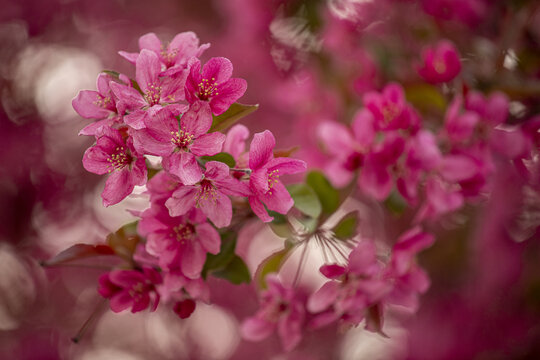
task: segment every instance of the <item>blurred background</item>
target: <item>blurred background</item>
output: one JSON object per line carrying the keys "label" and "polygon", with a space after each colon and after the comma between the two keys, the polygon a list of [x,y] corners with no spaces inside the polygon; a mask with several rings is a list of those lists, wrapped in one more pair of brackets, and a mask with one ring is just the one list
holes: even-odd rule
{"label": "blurred background", "polygon": [[[73,111],[71,101],[81,89],[93,89],[100,70],[115,70],[133,77],[134,67],[116,53],[121,50],[135,53],[139,36],[153,31],[165,42],[181,31],[195,31],[202,43],[212,43],[202,59],[223,55],[234,63],[234,76],[248,80],[248,90],[240,102],[261,105],[257,112],[241,121],[254,133],[268,128],[277,136],[279,148],[301,147],[296,156],[307,160],[311,167],[322,168],[327,160],[318,147],[314,129],[323,120],[347,121],[360,106],[362,93],[383,87],[389,80],[412,86],[422,82],[415,71],[421,48],[441,37],[453,39],[465,60],[463,77],[482,91],[504,90],[515,103],[511,121],[518,125],[539,113],[540,43],[540,14],[537,1],[469,1],[456,12],[439,0],[435,11],[429,1],[367,0],[345,1],[303,0],[1,0],[0,25],[0,359],[350,359],[540,359],[540,254],[539,241],[540,197],[537,189],[522,186],[511,171],[500,173],[492,198],[431,229],[437,233],[439,242],[419,259],[432,278],[432,287],[422,299],[420,311],[412,319],[398,311],[386,320],[387,339],[359,328],[343,334],[332,328],[307,334],[300,348],[283,356],[277,337],[259,343],[248,343],[239,339],[238,323],[257,309],[257,297],[249,285],[235,286],[218,279],[211,280],[213,306],[201,305],[189,320],[181,320],[168,310],[135,314],[100,311],[101,300],[95,290],[101,269],[43,268],[38,263],[75,243],[101,243],[105,236],[133,218],[125,209],[144,208],[145,196],[135,194],[121,204],[103,209],[100,197],[104,179],[82,169],[81,156],[94,139],[76,134],[88,123]],[[252,246],[272,247],[272,234],[253,225],[243,235]],[[431,93],[413,93],[435,128],[442,122],[443,113],[426,105]],[[70,340],[95,310],[99,314],[77,345]],[[392,236],[400,233],[410,218],[387,216]]]}

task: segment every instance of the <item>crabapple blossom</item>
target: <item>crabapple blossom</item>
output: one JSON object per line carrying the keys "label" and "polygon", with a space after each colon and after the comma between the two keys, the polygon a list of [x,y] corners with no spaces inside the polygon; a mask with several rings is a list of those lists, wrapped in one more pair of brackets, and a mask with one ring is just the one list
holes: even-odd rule
{"label": "crabapple blossom", "polygon": [[450,41],[442,40],[432,47],[427,47],[422,52],[423,66],[418,71],[419,73],[427,82],[435,84],[448,82],[455,78],[461,71],[461,64],[459,59],[459,55],[454,45]]}

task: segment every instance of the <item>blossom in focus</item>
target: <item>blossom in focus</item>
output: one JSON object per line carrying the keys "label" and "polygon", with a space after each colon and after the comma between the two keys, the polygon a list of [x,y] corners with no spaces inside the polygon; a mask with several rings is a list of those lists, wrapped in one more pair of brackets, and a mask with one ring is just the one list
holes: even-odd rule
{"label": "blossom in focus", "polygon": [[[166,76],[174,75],[186,69],[190,59],[194,57],[200,57],[205,50],[209,48],[210,44],[204,44],[199,46],[199,40],[195,33],[190,31],[177,34],[167,45],[161,42],[155,33],[149,33],[144,35],[139,38],[139,50],[147,49],[155,53],[160,61],[162,70],[161,75]],[[140,53],[130,53],[120,50],[119,54],[130,62],[136,64]]]}
{"label": "blossom in focus", "polygon": [[189,74],[185,84],[185,98],[191,105],[197,102],[201,102],[203,107],[209,106],[213,115],[219,115],[223,113],[244,94],[247,88],[247,83],[244,79],[236,78],[231,78],[233,70],[233,66],[229,59],[221,57],[216,57],[210,59],[203,67],[201,73],[201,64],[198,59],[194,59],[191,65]]}
{"label": "blossom in focus", "polygon": [[446,40],[441,40],[436,45],[423,49],[422,54],[423,66],[418,71],[419,73],[427,82],[435,84],[448,82],[455,78],[461,71],[461,64],[458,51],[450,41]]}
{"label": "blossom in focus", "polygon": [[249,198],[250,205],[254,213],[264,222],[268,222],[273,219],[267,212],[262,204],[266,205],[268,209],[285,215],[295,203],[285,187],[278,178],[282,175],[299,173],[305,171],[306,167],[306,163],[300,160],[284,157],[274,158],[273,151],[275,144],[275,139],[273,135],[269,130],[263,132],[255,134],[250,146],[249,155],[249,167],[252,171],[249,181],[249,186],[251,190],[252,194]]}
{"label": "blossom in focus", "polygon": [[147,179],[147,171],[144,157],[136,152],[133,146],[131,137],[125,140],[123,135],[119,130],[107,127],[102,127],[97,135],[97,140],[95,145],[86,150],[83,159],[83,166],[88,171],[100,175],[110,173],[102,193],[103,202],[104,206],[108,206],[113,205],[121,201],[131,193],[136,185],[141,186],[145,184]]}
{"label": "blossom in focus", "polygon": [[290,351],[298,345],[302,338],[302,331],[305,315],[304,304],[301,297],[297,294],[293,288],[285,287],[276,276],[269,275],[265,278],[269,288],[261,293],[260,309],[255,315],[244,320],[241,326],[240,331],[243,338],[250,341],[260,341],[270,336],[276,329],[281,341],[282,346],[285,351]]}
{"label": "blossom in focus", "polygon": [[240,181],[230,176],[230,169],[226,164],[214,161],[210,161],[205,164],[206,170],[202,179],[197,184],[180,186],[165,203],[169,211],[171,216],[178,216],[186,214],[194,207],[200,208],[205,215],[218,227],[224,227],[230,224],[232,217],[232,205],[229,196],[246,196],[250,195],[250,191],[247,185]]}
{"label": "blossom in focus", "polygon": [[153,312],[157,308],[159,301],[159,296],[155,289],[155,285],[162,282],[161,276],[156,270],[147,267],[143,267],[142,271],[134,270],[114,270],[100,276],[99,281],[98,293],[102,296],[110,300],[110,307],[112,311],[117,312],[130,308],[132,313],[138,312],[144,310],[150,306]]}

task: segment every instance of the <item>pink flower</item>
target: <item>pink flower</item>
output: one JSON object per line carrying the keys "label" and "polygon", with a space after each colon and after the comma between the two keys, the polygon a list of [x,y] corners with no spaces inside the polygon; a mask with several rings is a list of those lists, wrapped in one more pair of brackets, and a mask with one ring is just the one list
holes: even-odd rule
{"label": "pink flower", "polygon": [[390,83],[383,89],[381,93],[377,92],[369,92],[364,95],[363,100],[364,106],[373,114],[375,122],[375,129],[384,131],[389,130],[406,129],[413,125],[416,116],[406,101],[403,89],[398,83]]}
{"label": "pink flower", "polygon": [[322,141],[327,151],[332,158],[325,172],[334,185],[340,187],[347,185],[352,179],[355,171],[362,166],[365,155],[371,148],[375,137],[374,122],[373,115],[366,109],[361,109],[355,116],[351,125],[351,129],[339,123],[333,122],[325,122],[319,125],[317,129],[318,138]]}
{"label": "pink flower", "polygon": [[133,131],[134,145],[139,151],[152,155],[163,156],[163,168],[181,180],[184,185],[192,185],[201,180],[202,172],[195,156],[210,156],[219,153],[226,136],[218,132],[207,133],[212,123],[211,116],[203,116],[204,108],[200,108],[197,104],[193,104],[189,111],[183,114],[180,121],[180,125],[169,107],[163,108],[156,112],[154,116],[145,118],[145,129]]}
{"label": "pink flower", "polygon": [[465,142],[470,141],[474,133],[476,127],[479,121],[479,117],[477,113],[472,111],[462,111],[462,99],[460,96],[456,96],[448,108],[445,117],[445,130],[449,140],[453,143]]}
{"label": "pink flower", "polygon": [[102,127],[97,135],[96,145],[86,150],[83,159],[83,166],[88,171],[100,175],[110,173],[102,193],[103,202],[104,206],[108,206],[118,203],[130,194],[133,190],[135,185],[140,186],[146,184],[147,172],[144,157],[136,152],[132,144],[131,138],[124,139],[119,130],[114,129],[107,127]]}
{"label": "pink flower", "polygon": [[251,194],[247,185],[230,176],[229,167],[224,163],[213,161],[206,162],[206,169],[203,179],[194,185],[186,186],[180,186],[165,203],[169,211],[171,216],[178,216],[186,214],[194,207],[199,207],[206,216],[218,227],[224,227],[229,225],[232,217],[232,205],[228,195],[233,196],[247,196]]}
{"label": "pink flower", "polygon": [[140,129],[144,127],[144,120],[150,116],[150,117],[162,107],[167,105],[173,108],[175,113],[179,113],[185,111],[185,105],[178,104],[178,101],[184,100],[183,88],[185,83],[185,76],[180,75],[160,77],[161,67],[158,57],[155,53],[149,50],[143,49],[138,57],[136,61],[136,80],[143,94],[132,87],[115,83],[111,83],[111,88],[114,94],[118,99],[117,107],[120,114],[124,114],[126,110],[130,113],[124,116],[124,122],[128,125],[136,129]]}
{"label": "pink flower", "polygon": [[206,222],[206,218],[199,209],[193,209],[184,216],[176,217],[171,217],[164,206],[153,204],[150,209],[143,212],[138,228],[139,233],[147,238],[146,249],[149,254],[156,256],[159,260],[159,264],[162,269],[171,269],[179,267],[183,275],[191,279],[199,278],[208,253],[217,254],[220,249],[221,240],[219,234],[210,224]]}
{"label": "pink flower", "polygon": [[253,194],[249,198],[249,203],[254,213],[264,222],[272,221],[273,217],[270,217],[264,208],[263,203],[271,210],[282,214],[286,214],[294,204],[293,200],[284,185],[278,180],[281,175],[298,173],[306,170],[306,163],[300,160],[281,157],[279,158],[274,158],[273,151],[275,144],[275,139],[273,135],[269,130],[255,134],[250,146],[249,155],[249,167],[252,171],[249,182],[249,186]]}
{"label": "pink flower", "polygon": [[458,52],[453,44],[447,40],[440,40],[435,46],[426,48],[422,51],[423,67],[417,71],[427,82],[435,84],[448,82],[455,78],[461,71],[461,65]]}
{"label": "pink flower", "polygon": [[390,303],[404,306],[409,308],[415,312],[418,307],[418,294],[426,292],[430,284],[428,276],[415,262],[415,257],[417,253],[429,247],[434,243],[434,239],[433,235],[423,232],[418,226],[402,234],[394,246],[392,252],[392,257],[390,263],[385,272],[385,277],[393,282],[392,292],[388,295],[387,299]]}
{"label": "pink flower", "polygon": [[283,286],[275,276],[270,275],[265,278],[269,288],[261,293],[261,302],[259,311],[252,317],[247,318],[241,325],[240,331],[243,338],[250,341],[260,341],[271,335],[277,329],[284,351],[291,351],[298,345],[302,338],[302,330],[305,314],[303,301],[293,289]]}
{"label": "pink flower", "polygon": [[[182,71],[187,68],[188,61],[193,57],[200,57],[204,51],[209,48],[210,44],[204,44],[199,47],[199,40],[195,33],[191,32],[184,32],[176,35],[171,42],[164,45],[154,33],[149,33],[144,35],[139,38],[139,48],[142,52],[143,48],[149,50],[156,54],[164,70],[160,75],[169,76],[174,75]],[[139,56],[139,53],[130,53],[120,50],[119,54],[130,62],[135,64]]]}
{"label": "pink flower", "polygon": [[72,106],[79,115],[86,119],[94,119],[99,120],[82,129],[79,134],[82,135],[95,135],[102,126],[110,126],[117,122],[121,122],[121,118],[117,115],[116,100],[110,88],[109,83],[113,79],[108,75],[103,73],[98,75],[97,84],[97,91],[89,90],[83,90],[78,93],[77,97],[72,100]]}
{"label": "pink flower", "polygon": [[143,267],[142,271],[134,270],[114,270],[100,276],[99,281],[98,293],[102,296],[110,300],[110,307],[113,312],[120,312],[131,307],[131,313],[139,312],[147,308],[152,304],[152,311],[155,311],[159,302],[159,296],[155,289],[155,285],[161,283],[161,275],[155,270],[151,268]]}
{"label": "pink flower", "polygon": [[350,253],[348,265],[344,266],[334,264],[321,266],[320,272],[331,280],[309,297],[306,308],[312,313],[316,314],[310,323],[312,328],[319,328],[340,319],[345,325],[357,326],[365,317],[369,308],[378,304],[391,289],[389,283],[381,279],[381,266],[376,258],[375,247],[371,241],[364,240],[360,242],[354,250]]}
{"label": "pink flower", "polygon": [[247,88],[247,83],[244,79],[236,78],[231,78],[233,69],[232,63],[226,58],[219,57],[215,58],[211,58],[204,66],[201,74],[201,64],[198,59],[194,59],[185,85],[185,98],[191,104],[201,101],[204,104],[209,104],[211,111],[214,115],[219,115],[223,113],[244,94]]}
{"label": "pink flower", "polygon": [[476,91],[472,91],[465,97],[465,109],[476,112],[480,116],[482,124],[490,129],[506,122],[509,114],[509,99],[504,93],[498,92],[494,92],[487,98],[481,93]]}

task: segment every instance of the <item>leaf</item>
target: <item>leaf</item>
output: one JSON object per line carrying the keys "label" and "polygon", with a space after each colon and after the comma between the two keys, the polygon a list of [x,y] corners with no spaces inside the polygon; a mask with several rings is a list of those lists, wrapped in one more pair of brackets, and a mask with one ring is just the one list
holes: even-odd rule
{"label": "leaf", "polygon": [[233,259],[235,255],[236,239],[235,235],[232,233],[226,233],[222,235],[220,251],[218,254],[207,254],[207,258],[202,271],[202,277],[205,279],[209,271],[213,271],[220,270],[224,269]]}
{"label": "leaf", "polygon": [[266,289],[267,287],[265,277],[270,273],[277,273],[281,268],[285,262],[289,255],[291,250],[293,247],[287,243],[286,244],[285,248],[272,254],[262,261],[259,265],[255,273],[254,278],[257,286],[261,289]]}
{"label": "leaf", "polygon": [[155,175],[161,171],[161,169],[156,168],[152,167],[152,166],[149,160],[145,158],[145,162],[147,169],[147,180],[148,180],[152,179]]}
{"label": "leaf", "polygon": [[406,210],[407,206],[406,200],[396,191],[392,191],[390,195],[384,202],[384,204],[388,210],[390,210],[393,214],[398,215],[400,215]]}
{"label": "leaf", "polygon": [[347,214],[336,224],[332,230],[337,238],[342,240],[346,240],[354,236],[356,232],[356,230],[358,223],[358,211],[354,211]]}
{"label": "leaf", "polygon": [[311,217],[316,218],[321,214],[322,207],[318,197],[314,190],[310,186],[306,184],[301,183],[299,184],[293,184],[286,187],[294,201],[294,206],[303,213]]}
{"label": "leaf", "polygon": [[314,190],[318,197],[322,206],[322,210],[325,214],[330,215],[334,213],[338,208],[340,204],[340,195],[338,191],[333,187],[327,179],[321,172],[317,171],[312,171],[308,173],[306,179],[306,183]]}
{"label": "leaf", "polygon": [[106,241],[109,246],[120,256],[130,261],[135,251],[137,244],[143,239],[138,235],[137,230],[138,221],[134,221],[136,222],[129,223],[123,226],[115,232],[110,234],[106,237]]}
{"label": "leaf", "polygon": [[72,246],[61,252],[52,258],[41,263],[44,266],[52,266],[80,259],[97,256],[110,255],[114,255],[115,253],[113,249],[107,245],[98,245],[80,244],[76,244]]}
{"label": "leaf", "polygon": [[119,79],[120,73],[116,71],[112,70],[102,70],[102,73],[106,74],[114,78],[115,79]]}
{"label": "leaf", "polygon": [[221,152],[217,154],[212,156],[203,156],[199,158],[203,161],[203,166],[206,162],[211,161],[216,161],[224,163],[230,167],[230,168],[234,168],[236,164],[236,162],[232,155],[228,153],[224,152]]}
{"label": "leaf", "polygon": [[289,157],[299,150],[300,148],[299,146],[295,146],[287,149],[281,149],[275,150],[273,151],[274,157]]}
{"label": "leaf", "polygon": [[242,259],[235,254],[231,260],[224,269],[217,271],[212,273],[213,276],[225,279],[236,285],[243,283],[248,283],[252,280],[248,269],[246,265]]}
{"label": "leaf", "polygon": [[435,86],[423,83],[421,84],[417,84],[406,87],[405,92],[407,101],[411,103],[418,109],[422,111],[426,111],[435,110],[438,112],[444,112],[447,106],[447,102],[443,96]]}
{"label": "leaf", "polygon": [[223,131],[233,125],[242,118],[252,113],[258,109],[259,105],[247,105],[235,103],[230,106],[228,110],[222,114],[218,116],[214,116],[212,125],[209,132],[219,131]]}

